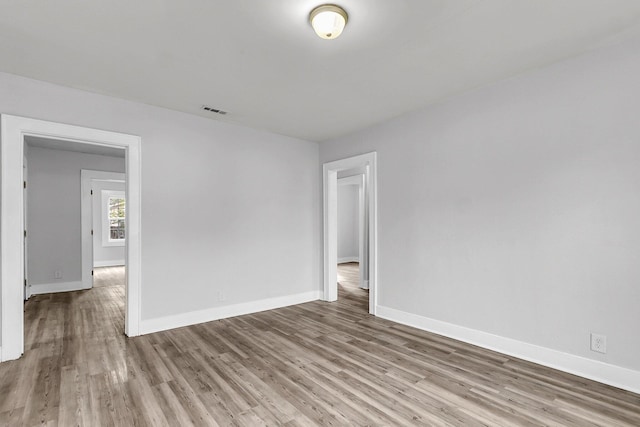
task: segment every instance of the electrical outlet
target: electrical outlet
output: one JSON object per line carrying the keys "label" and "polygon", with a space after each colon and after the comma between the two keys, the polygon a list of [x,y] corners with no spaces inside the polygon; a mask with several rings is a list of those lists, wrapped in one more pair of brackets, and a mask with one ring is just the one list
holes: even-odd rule
{"label": "electrical outlet", "polygon": [[603,354],[607,352],[607,340],[605,335],[591,333],[591,350],[595,352],[603,353]]}
{"label": "electrical outlet", "polygon": [[61,279],[62,277],[62,271],[58,270],[57,269],[54,273],[54,278],[57,279]]}

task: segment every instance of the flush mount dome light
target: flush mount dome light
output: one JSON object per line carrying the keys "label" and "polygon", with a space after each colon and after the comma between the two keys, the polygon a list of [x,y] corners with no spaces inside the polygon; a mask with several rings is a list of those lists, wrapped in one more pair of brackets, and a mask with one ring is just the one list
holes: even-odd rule
{"label": "flush mount dome light", "polygon": [[311,25],[318,36],[324,39],[335,39],[341,34],[348,20],[348,16],[345,10],[336,5],[325,4],[317,7],[311,11],[309,18]]}

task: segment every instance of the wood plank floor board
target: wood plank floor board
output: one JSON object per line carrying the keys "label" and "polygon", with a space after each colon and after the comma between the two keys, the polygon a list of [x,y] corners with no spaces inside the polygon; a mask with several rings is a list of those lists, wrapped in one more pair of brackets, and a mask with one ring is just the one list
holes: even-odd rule
{"label": "wood plank floor board", "polygon": [[474,415],[475,418],[481,420],[490,420],[489,425],[497,425],[502,422],[511,425],[531,425],[535,421],[535,417],[526,413],[515,412],[509,402],[484,399],[480,396],[472,391],[467,385],[459,382],[454,379],[437,375],[433,375],[415,384],[417,388],[424,391],[428,394],[446,404],[446,406],[453,408],[463,408],[465,413]]}
{"label": "wood plank floor board", "polygon": [[227,362],[220,358],[207,358],[197,353],[194,356],[206,374],[210,379],[210,392],[215,394],[221,402],[235,414],[247,411],[249,409],[258,405],[259,401],[252,393],[252,389],[244,386],[244,382],[231,367],[231,363]]}
{"label": "wood plank floor board", "polygon": [[300,384],[295,378],[291,378],[274,369],[272,365],[266,363],[258,358],[251,357],[245,361],[247,367],[255,372],[260,380],[272,390],[290,402],[304,417],[308,418],[321,425],[345,425],[346,420],[342,420],[342,423],[337,421],[342,415],[334,413],[330,410],[331,403],[319,401],[313,389],[308,389]]}
{"label": "wood plank floor board", "polygon": [[278,423],[285,424],[301,416],[293,405],[281,396],[275,393],[263,382],[243,365],[236,362],[229,362],[228,366],[235,372],[239,383],[249,385],[245,388],[257,402],[254,408],[262,407],[278,420]]}
{"label": "wood plank floor board", "polygon": [[[522,402],[517,395],[502,392],[498,393],[475,389],[471,389],[471,392],[488,401],[493,402],[497,405],[503,405],[505,401],[509,403],[508,410],[512,413],[534,413],[529,417],[533,417],[533,425],[537,425],[542,424],[548,426],[562,426],[566,425],[566,419],[555,414],[552,408],[544,404],[535,405],[530,402]],[[526,410],[531,404],[535,410]]]}
{"label": "wood plank floor board", "polygon": [[[136,425],[145,426],[168,426],[167,415],[159,400],[155,398],[154,387],[138,375],[133,365],[129,365],[127,379],[123,386],[123,390],[131,408],[132,417]],[[79,425],[90,425],[92,424],[83,423]]]}
{"label": "wood plank floor board", "polygon": [[414,387],[410,388],[403,383],[373,373],[359,366],[352,366],[350,370],[345,369],[337,373],[344,383],[349,384],[354,388],[360,389],[370,396],[374,397],[378,403],[384,402],[384,406],[392,413],[399,413],[404,419],[404,423],[413,422],[420,424],[431,420],[433,414],[441,412],[445,406],[441,401],[421,392]]}
{"label": "wood plank floor board", "polygon": [[354,387],[354,383],[347,383],[340,377],[339,373],[320,364],[313,364],[306,367],[307,370],[317,377],[322,379],[322,383],[326,385],[330,390],[338,394],[341,400],[368,418],[371,422],[365,424],[382,425],[398,425],[406,422],[406,420],[400,417],[392,411],[385,411],[387,403],[381,403],[374,398],[371,393],[359,387]]}
{"label": "wood plank floor board", "polygon": [[96,268],[93,290],[33,296],[25,305],[25,355],[19,360],[0,364],[0,425],[159,426],[191,425],[210,426],[424,425],[433,426],[640,426],[640,396],[552,369],[368,315],[368,292],[358,288],[358,264],[352,263],[339,265],[339,299],[336,303],[315,302],[192,326],[129,339],[124,336],[124,267]]}
{"label": "wood plank floor board", "polygon": [[24,417],[24,407],[19,407],[8,411],[0,412],[0,425],[5,426],[18,426],[22,425]]}

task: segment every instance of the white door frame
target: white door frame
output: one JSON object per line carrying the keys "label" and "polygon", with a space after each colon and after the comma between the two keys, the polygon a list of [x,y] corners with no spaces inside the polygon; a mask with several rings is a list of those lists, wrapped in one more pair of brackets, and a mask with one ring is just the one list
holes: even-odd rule
{"label": "white door frame", "polygon": [[358,190],[358,210],[359,228],[358,232],[359,236],[359,265],[360,287],[369,290],[369,280],[366,276],[365,271],[366,267],[368,271],[369,260],[368,255],[364,253],[369,244],[368,240],[369,238],[368,225],[369,215],[367,214],[368,210],[365,205],[367,199],[366,195],[367,191],[365,179],[366,179],[365,174],[358,175],[359,181]]}
{"label": "white door frame", "polygon": [[365,167],[365,187],[369,192],[369,313],[375,315],[377,306],[377,292],[378,288],[377,273],[377,153],[373,152],[323,164],[323,213],[324,235],[324,288],[323,301],[337,301],[337,178],[338,172],[361,167]]}
{"label": "white door frame", "polygon": [[24,316],[23,283],[24,277],[23,226],[23,189],[22,178],[24,143],[24,136],[32,136],[70,141],[78,143],[124,148],[126,161],[128,213],[126,221],[127,244],[126,257],[127,263],[126,286],[125,329],[126,336],[139,336],[141,294],[140,293],[141,230],[141,182],[140,137],[136,136],[9,115],[2,114],[0,119],[0,276],[2,317],[1,332],[0,362],[20,358],[24,350]]}
{"label": "white door frame", "polygon": [[[93,287],[93,278],[92,274],[94,261],[93,256],[93,235],[90,233],[93,228],[93,206],[91,193],[93,180],[100,181],[126,182],[126,175],[122,173],[81,169],[81,221],[82,263],[82,288],[89,289]],[[125,238],[125,247],[128,241]]]}

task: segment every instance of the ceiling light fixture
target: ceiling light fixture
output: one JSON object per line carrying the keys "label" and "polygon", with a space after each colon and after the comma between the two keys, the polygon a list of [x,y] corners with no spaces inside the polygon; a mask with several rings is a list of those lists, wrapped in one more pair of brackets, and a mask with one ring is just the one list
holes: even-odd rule
{"label": "ceiling light fixture", "polygon": [[309,16],[309,20],[314,30],[318,36],[324,39],[335,39],[341,34],[348,20],[348,16],[345,10],[337,5],[326,4],[317,7],[312,10]]}

